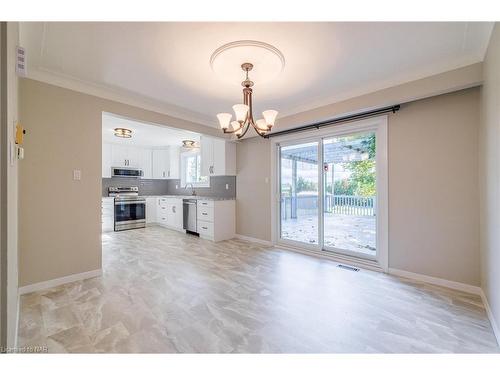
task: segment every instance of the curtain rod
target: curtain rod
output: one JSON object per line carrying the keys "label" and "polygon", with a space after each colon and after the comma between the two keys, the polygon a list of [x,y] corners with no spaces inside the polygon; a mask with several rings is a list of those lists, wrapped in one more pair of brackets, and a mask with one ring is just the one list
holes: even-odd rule
{"label": "curtain rod", "polygon": [[340,123],[347,122],[375,116],[390,112],[394,113],[400,110],[400,104],[368,111],[350,115],[336,118],[316,123],[305,125],[298,127],[272,133],[265,135],[264,138],[269,138],[282,135],[305,131],[315,129],[320,129],[320,128]]}

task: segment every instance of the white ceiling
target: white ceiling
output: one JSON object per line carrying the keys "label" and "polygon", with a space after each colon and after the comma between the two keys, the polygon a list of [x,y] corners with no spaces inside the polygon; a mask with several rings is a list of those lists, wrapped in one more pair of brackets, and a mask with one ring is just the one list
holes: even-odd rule
{"label": "white ceiling", "polygon": [[[21,23],[21,44],[28,49],[28,75],[36,79],[53,80],[61,85],[85,86],[136,97],[156,103],[173,115],[216,127],[216,113],[230,111],[232,105],[241,101],[241,77],[223,79],[210,68],[211,53],[223,44],[246,39],[269,43],[281,51],[286,61],[283,71],[271,79],[254,82],[254,105],[257,119],[263,109],[275,109],[280,111],[280,117],[478,62],[483,60],[491,32],[493,23],[444,22],[431,23],[227,23]],[[266,72],[259,71],[257,76],[265,77]]]}
{"label": "white ceiling", "polygon": [[[193,140],[199,142],[201,136],[197,133],[170,128],[164,126],[145,123],[121,117],[108,113],[103,113],[102,118],[102,139],[104,143],[109,143],[148,147],[181,146],[183,140]],[[132,130],[132,138],[122,138],[114,136],[114,129],[118,127],[126,128]]]}

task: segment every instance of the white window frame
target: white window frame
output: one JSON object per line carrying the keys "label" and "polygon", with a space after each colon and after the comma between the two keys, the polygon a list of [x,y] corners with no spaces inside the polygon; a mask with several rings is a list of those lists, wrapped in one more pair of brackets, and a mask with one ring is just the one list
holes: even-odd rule
{"label": "white window frame", "polygon": [[[271,163],[271,238],[273,244],[299,251],[327,257],[340,262],[344,262],[388,273],[389,261],[388,236],[388,164],[387,141],[387,116],[380,116],[340,125],[336,125],[316,130],[307,131],[271,138],[270,146],[272,158]],[[280,216],[277,212],[280,208],[280,196],[279,185],[280,172],[279,146],[318,141],[319,145],[320,158],[322,159],[322,139],[368,131],[375,132],[377,141],[376,163],[377,167],[377,253],[376,259],[372,260],[322,250],[319,246],[306,245],[280,239]],[[320,214],[318,227],[323,228],[323,215]],[[322,196],[324,187],[320,183],[318,193]],[[320,175],[322,175],[321,163],[317,163]],[[323,203],[320,198],[320,213],[323,209]],[[324,243],[321,238],[320,244]]]}
{"label": "white window frame", "polygon": [[[186,159],[193,156],[197,156],[200,157],[200,163],[201,161],[201,154],[199,150],[195,150],[197,151],[191,151],[181,152],[180,155],[180,171],[181,183],[181,187],[185,187],[187,183],[186,180]],[[206,182],[198,182],[192,183],[194,188],[195,187],[210,187],[210,177],[208,177]]]}

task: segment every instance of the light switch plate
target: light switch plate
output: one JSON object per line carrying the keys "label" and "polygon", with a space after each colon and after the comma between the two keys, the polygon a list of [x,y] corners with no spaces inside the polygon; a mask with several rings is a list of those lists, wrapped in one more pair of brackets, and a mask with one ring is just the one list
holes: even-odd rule
{"label": "light switch plate", "polygon": [[178,185],[176,183],[175,187],[176,191],[178,189]]}
{"label": "light switch plate", "polygon": [[229,191],[229,184],[227,184],[225,186],[227,191],[228,189]]}
{"label": "light switch plate", "polygon": [[77,181],[81,180],[81,170],[73,170],[73,180]]}

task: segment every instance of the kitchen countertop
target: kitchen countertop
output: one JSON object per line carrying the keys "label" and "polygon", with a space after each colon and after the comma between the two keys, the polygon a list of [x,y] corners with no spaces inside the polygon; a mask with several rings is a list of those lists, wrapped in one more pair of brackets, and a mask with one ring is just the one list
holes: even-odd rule
{"label": "kitchen countertop", "polygon": [[188,195],[141,195],[141,197],[146,197],[146,198],[150,197],[159,198],[159,197],[166,198],[173,198],[186,199],[207,200],[215,201],[230,200],[235,200],[235,198],[234,197],[230,198],[220,197],[212,197],[202,196],[194,195],[196,196]]}
{"label": "kitchen countertop", "polygon": [[[169,198],[190,199],[203,200],[218,201],[231,200],[235,200],[235,198],[234,197],[230,198],[220,197],[212,197],[202,196],[194,195],[196,196],[188,195],[140,195],[140,197],[149,198]],[[112,197],[101,197],[104,198],[114,198]]]}

